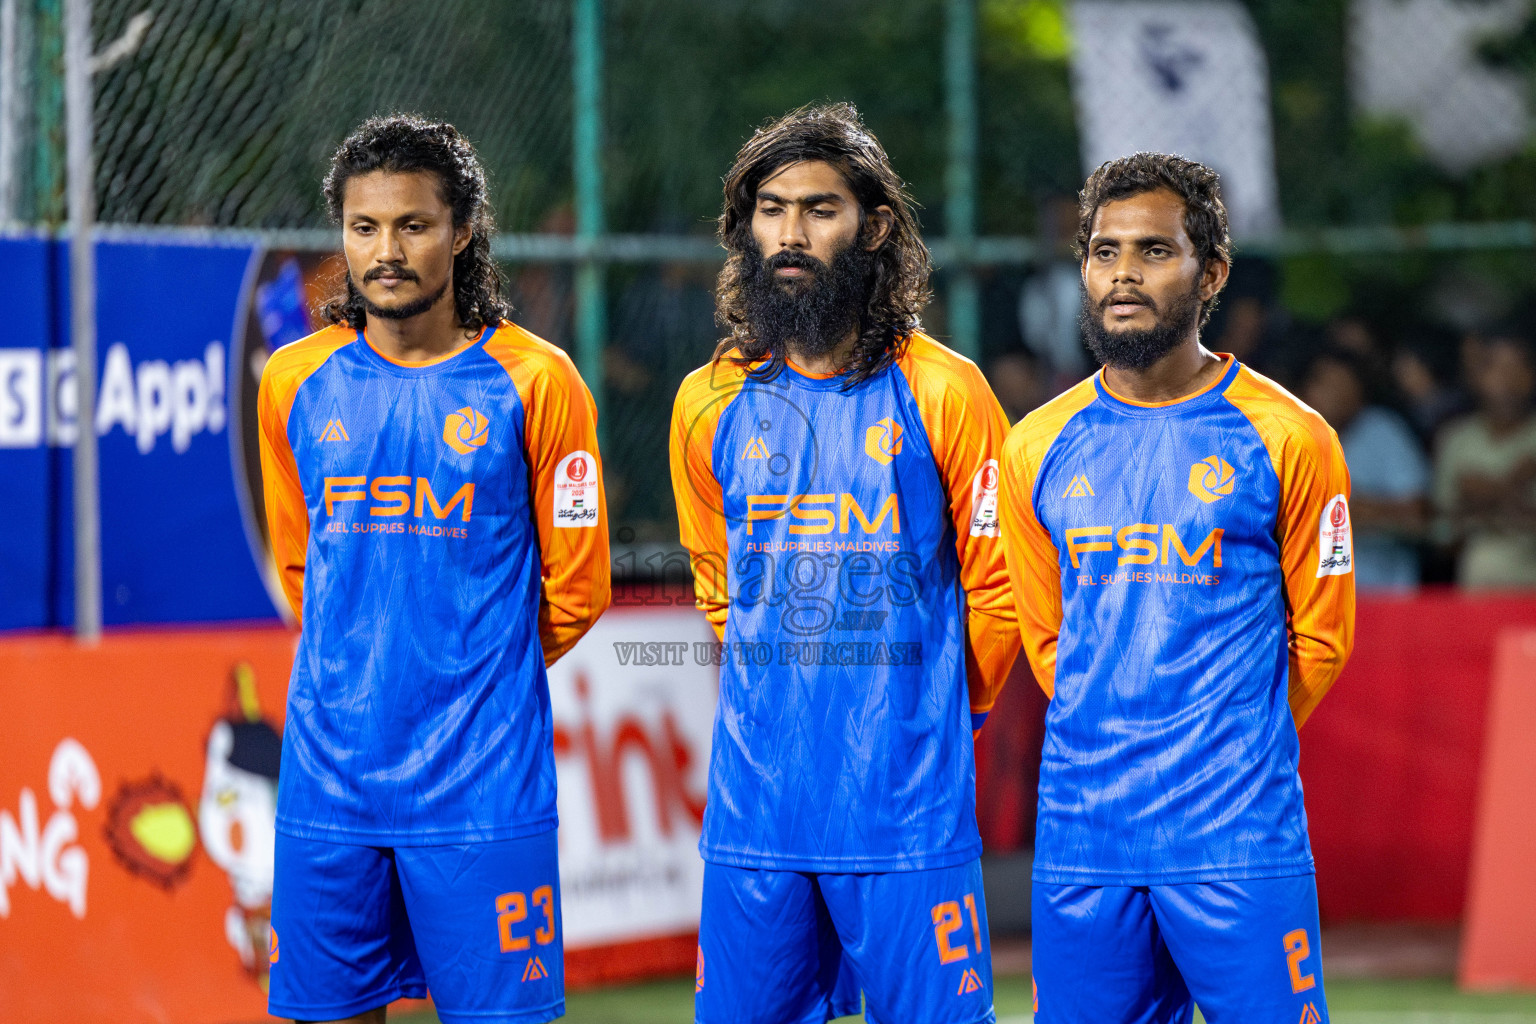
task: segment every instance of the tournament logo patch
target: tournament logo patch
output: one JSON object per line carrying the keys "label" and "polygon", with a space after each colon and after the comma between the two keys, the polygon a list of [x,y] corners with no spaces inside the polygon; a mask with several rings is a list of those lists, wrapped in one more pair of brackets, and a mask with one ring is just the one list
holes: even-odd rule
{"label": "tournament logo patch", "polygon": [[865,448],[866,454],[882,465],[888,465],[902,449],[903,428],[891,418],[887,417],[880,420],[866,430]]}
{"label": "tournament logo patch", "polygon": [[1352,534],[1347,500],[1343,494],[1337,494],[1327,504],[1319,518],[1318,563],[1316,579],[1328,575],[1343,575],[1351,572],[1353,567]]}
{"label": "tournament logo patch", "polygon": [[482,447],[488,442],[488,419],[468,405],[450,414],[446,418],[442,439],[455,451],[461,454],[469,454],[475,449]]}
{"label": "tournament logo patch", "polygon": [[742,459],[767,459],[771,457],[761,436],[752,438],[743,453]]}
{"label": "tournament logo patch", "polygon": [[998,501],[999,463],[994,459],[988,459],[977,471],[973,478],[971,488],[971,504],[972,512],[969,533],[972,537],[995,537],[999,536]]}
{"label": "tournament logo patch", "polygon": [[1191,465],[1188,482],[1188,488],[1191,494],[1203,502],[1209,504],[1233,493],[1235,481],[1233,468],[1218,456],[1212,456]]}
{"label": "tournament logo patch", "polygon": [[559,528],[595,527],[599,517],[599,484],[596,459],[584,449],[565,455],[556,468],[553,490],[553,524]]}

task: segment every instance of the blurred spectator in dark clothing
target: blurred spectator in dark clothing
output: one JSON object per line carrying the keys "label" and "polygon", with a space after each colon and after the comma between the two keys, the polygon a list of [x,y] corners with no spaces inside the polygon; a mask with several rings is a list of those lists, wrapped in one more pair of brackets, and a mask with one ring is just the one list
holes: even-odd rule
{"label": "blurred spectator in dark clothing", "polygon": [[1469,381],[1476,403],[1476,412],[1443,428],[1435,460],[1434,497],[1443,537],[1461,542],[1457,579],[1463,587],[1484,589],[1536,587],[1536,417],[1532,413],[1532,400],[1536,390],[1536,374],[1528,334],[1521,328],[1496,331],[1474,348],[1476,363],[1469,367]]}
{"label": "blurred spectator in dark clothing", "polygon": [[1018,296],[1017,315],[1025,347],[1032,351],[1050,376],[1052,396],[1080,381],[1095,369],[1095,364],[1082,340],[1078,319],[1081,307],[1081,266],[1072,250],[1072,243],[1078,227],[1078,205],[1075,197],[1057,193],[1043,203],[1039,215],[1039,238],[1049,250],[1048,258],[1036,264],[1026,278]]}
{"label": "blurred spectator in dark clothing", "polygon": [[1468,411],[1469,402],[1458,382],[1461,376],[1457,359],[1458,349],[1453,337],[1425,334],[1402,342],[1391,359],[1391,376],[1411,425],[1426,442],[1432,441],[1445,421]]}
{"label": "blurred spectator in dark clothing", "polygon": [[1230,353],[1246,364],[1267,373],[1272,371],[1277,339],[1284,333],[1284,316],[1277,304],[1276,269],[1267,258],[1255,256],[1241,256],[1233,262],[1229,278],[1210,321],[1202,331],[1202,344],[1212,351]]}
{"label": "blurred spectator in dark clothing", "polygon": [[985,374],[994,392],[1011,423],[1016,423],[1031,411],[1055,395],[1049,373],[1043,363],[1029,351],[1023,349],[995,357],[988,365]]}
{"label": "blurred spectator in dark clothing", "polygon": [[1360,359],[1351,352],[1328,349],[1313,358],[1304,377],[1300,397],[1320,413],[1338,433],[1351,476],[1350,512],[1355,531],[1354,542],[1356,584],[1363,589],[1413,589],[1419,584],[1420,572],[1415,540],[1424,534],[1430,468],[1412,431],[1399,415],[1381,406],[1368,404],[1368,385]]}

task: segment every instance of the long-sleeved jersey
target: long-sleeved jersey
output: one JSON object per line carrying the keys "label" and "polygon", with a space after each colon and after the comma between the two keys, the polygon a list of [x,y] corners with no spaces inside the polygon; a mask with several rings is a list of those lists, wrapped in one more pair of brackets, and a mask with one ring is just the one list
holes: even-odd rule
{"label": "long-sleeved jersey", "polygon": [[279,784],[277,828],[288,835],[334,841],[405,845],[505,839],[547,831],[556,825],[556,778],[545,666],[574,644],[609,604],[609,555],[593,401],[569,359],[559,349],[506,322],[464,349],[431,364],[400,365],[378,352],[359,331],[334,326],[272,353],[257,398],[265,498],[274,557],[301,631],[290,687]]}
{"label": "long-sleeved jersey", "polygon": [[701,852],[708,861],[736,866],[836,872],[907,870],[951,865],[978,856],[971,727],[990,709],[1018,651],[1018,633],[998,533],[997,460],[1007,420],[975,365],[918,333],[908,339],[896,364],[856,386],[790,368],[764,382],[726,358],[694,371],[680,388],[673,415],[670,459],[682,540],[691,553],[698,603],[724,643]]}
{"label": "long-sleeved jersey", "polygon": [[1298,765],[1298,728],[1338,676],[1352,645],[1354,602],[1348,473],[1336,435],[1318,415],[1279,387],[1227,356],[1227,366],[1212,387],[1176,402],[1148,405],[1117,397],[1097,374],[1036,411],[1012,430],[1003,451],[1001,516],[1026,653],[1038,681],[1051,696],[1040,779],[1034,878],[1055,884],[1147,884],[1283,876],[1313,870]]}

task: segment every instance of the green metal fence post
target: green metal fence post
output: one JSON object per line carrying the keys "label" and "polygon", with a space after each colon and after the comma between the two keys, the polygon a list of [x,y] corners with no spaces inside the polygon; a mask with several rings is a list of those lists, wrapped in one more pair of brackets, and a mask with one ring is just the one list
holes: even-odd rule
{"label": "green metal fence post", "polygon": [[948,127],[948,161],[946,171],[945,214],[951,261],[948,290],[948,327],[952,347],[975,361],[980,355],[980,310],[979,291],[974,269],[976,230],[975,213],[977,135],[976,60],[976,0],[948,0],[946,5],[945,68],[945,96]]}
{"label": "green metal fence post", "polygon": [[31,218],[35,223],[60,224],[66,217],[65,200],[64,60],[62,0],[38,0],[35,11],[33,40],[35,45],[33,94],[35,125],[33,163],[33,193]]}
{"label": "green metal fence post", "polygon": [[[573,23],[574,124],[573,159],[576,235],[587,251],[576,269],[575,361],[602,414],[604,404],[603,352],[607,337],[605,269],[595,250],[605,233],[601,158],[603,61],[602,25],[603,11],[601,0],[575,0]],[[601,418],[599,422],[599,445],[604,433]]]}

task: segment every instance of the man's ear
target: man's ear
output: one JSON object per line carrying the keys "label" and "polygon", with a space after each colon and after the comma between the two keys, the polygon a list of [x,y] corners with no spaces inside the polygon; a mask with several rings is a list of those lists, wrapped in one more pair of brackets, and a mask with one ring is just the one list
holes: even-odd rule
{"label": "man's ear", "polygon": [[865,225],[863,231],[863,247],[868,251],[874,251],[881,247],[889,237],[894,225],[894,212],[889,205],[881,205],[866,214]]}
{"label": "man's ear", "polygon": [[455,227],[452,253],[456,256],[468,246],[473,236],[473,226],[467,222]]}
{"label": "man's ear", "polygon": [[1200,298],[1202,302],[1208,302],[1222,291],[1228,280],[1230,272],[1230,263],[1226,260],[1219,257],[1213,257],[1208,259],[1201,277],[1200,288]]}

